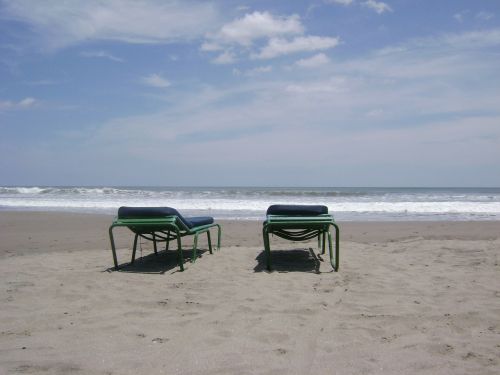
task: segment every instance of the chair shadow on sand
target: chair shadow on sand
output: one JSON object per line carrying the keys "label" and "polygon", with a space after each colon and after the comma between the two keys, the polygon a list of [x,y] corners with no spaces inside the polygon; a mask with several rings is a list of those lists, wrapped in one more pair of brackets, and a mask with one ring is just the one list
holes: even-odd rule
{"label": "chair shadow on sand", "polygon": [[257,264],[254,268],[254,272],[278,272],[282,273],[293,272],[303,272],[322,273],[320,270],[320,266],[323,259],[321,255],[316,253],[312,248],[304,248],[300,249],[280,250],[273,250],[271,254],[273,265],[272,271],[268,271],[266,267],[266,255],[265,250],[261,251],[256,258]]}
{"label": "chair shadow on sand", "polygon": [[[172,273],[179,272],[178,267],[178,252],[169,250],[167,251],[158,251],[158,253],[151,253],[141,256],[139,255],[133,263],[127,262],[120,265],[118,269],[111,267],[108,268],[104,271],[111,272],[140,273],[145,274],[163,274],[172,271]],[[182,249],[184,264],[191,264],[192,256],[192,249]],[[209,253],[208,249],[198,249],[197,252],[196,262],[200,261],[204,254]]]}

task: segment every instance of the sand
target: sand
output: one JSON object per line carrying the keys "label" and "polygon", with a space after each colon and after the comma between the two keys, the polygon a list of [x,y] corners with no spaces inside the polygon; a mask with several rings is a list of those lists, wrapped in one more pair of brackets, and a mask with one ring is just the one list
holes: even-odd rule
{"label": "sand", "polygon": [[[136,264],[114,272],[107,230],[112,218],[104,215],[48,213],[0,212],[0,374],[321,374],[500,374],[500,222],[405,222],[341,223],[341,261],[339,273],[332,272],[328,261],[318,256],[315,242],[293,243],[272,239],[275,272],[265,272],[260,222],[223,222],[223,248],[211,255],[202,239],[202,256],[193,264],[187,263],[185,272],[178,272],[174,251],[153,255],[151,243],[142,243]],[[130,257],[132,236],[124,229],[117,229],[119,262],[126,263]],[[186,242],[186,257],[190,245]]]}

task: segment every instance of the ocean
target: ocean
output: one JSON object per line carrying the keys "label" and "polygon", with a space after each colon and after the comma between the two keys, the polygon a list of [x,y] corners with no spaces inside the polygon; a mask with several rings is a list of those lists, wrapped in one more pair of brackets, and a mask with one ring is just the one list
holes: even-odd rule
{"label": "ocean", "polygon": [[328,206],[337,221],[369,221],[412,220],[423,221],[446,220],[457,221],[480,220],[500,220],[500,188],[409,188],[327,187],[315,188],[303,187],[299,188],[283,187],[116,187],[40,186],[11,187],[0,187],[0,210],[49,211],[100,213],[113,214],[121,206],[170,206],[176,208],[187,216],[200,215],[209,215],[219,219],[242,220],[260,220],[264,218],[267,207],[272,204],[320,204]]}

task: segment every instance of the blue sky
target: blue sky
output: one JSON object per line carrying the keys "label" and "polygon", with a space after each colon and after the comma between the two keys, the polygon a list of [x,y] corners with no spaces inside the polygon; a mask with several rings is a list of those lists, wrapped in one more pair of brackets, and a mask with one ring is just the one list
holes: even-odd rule
{"label": "blue sky", "polygon": [[500,186],[500,2],[496,0],[461,1],[399,0],[232,1],[0,1],[0,185],[255,185],[278,186]]}

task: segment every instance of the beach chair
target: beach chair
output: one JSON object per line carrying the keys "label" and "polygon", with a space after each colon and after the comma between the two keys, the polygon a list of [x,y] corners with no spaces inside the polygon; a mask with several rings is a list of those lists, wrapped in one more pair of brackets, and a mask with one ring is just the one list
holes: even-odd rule
{"label": "beach chair", "polygon": [[[267,217],[263,224],[263,238],[266,256],[266,265],[268,270],[271,270],[271,253],[269,235],[273,234],[284,239],[292,241],[305,241],[317,237],[318,239],[318,245],[322,250],[322,254],[325,254],[326,236],[328,239],[330,262],[335,272],[339,270],[339,227],[334,221],[333,216],[329,214],[327,206],[317,205],[271,205],[266,212]],[[333,256],[332,241],[332,236],[330,231],[330,227],[335,228],[335,257]]]}
{"label": "beach chair", "polygon": [[113,234],[114,227],[128,227],[135,235],[131,263],[135,262],[135,257],[137,246],[137,241],[139,237],[152,241],[154,248],[154,252],[157,253],[157,242],[166,242],[165,250],[168,250],[170,241],[176,240],[177,244],[178,258],[178,264],[181,272],[184,270],[184,264],[181,240],[183,236],[194,235],[194,241],[191,262],[194,263],[197,257],[197,250],[198,236],[207,232],[209,251],[212,255],[212,246],[210,232],[210,228],[217,228],[218,232],[217,249],[220,250],[221,233],[221,229],[220,225],[215,223],[213,217],[184,217],[175,209],[168,207],[119,207],[118,214],[109,228],[109,234],[115,269],[119,269]]}

